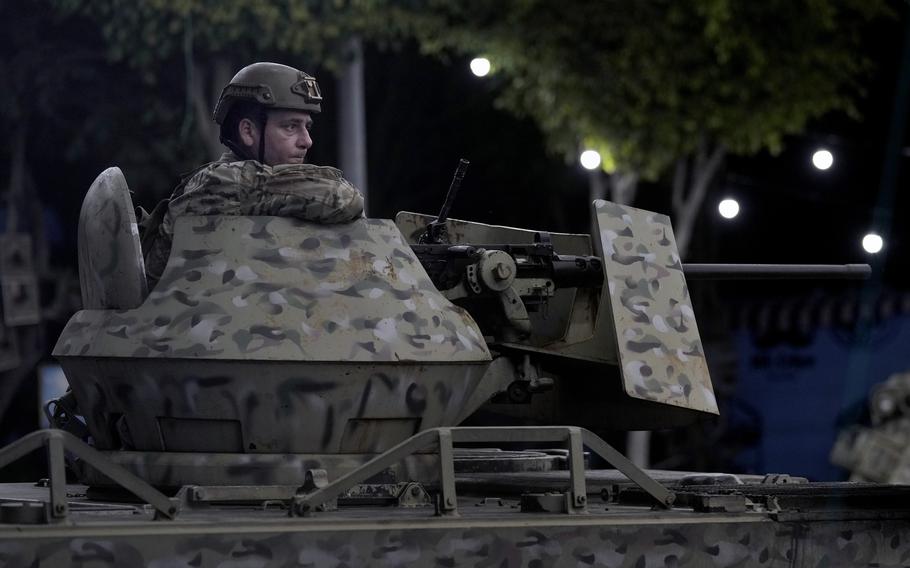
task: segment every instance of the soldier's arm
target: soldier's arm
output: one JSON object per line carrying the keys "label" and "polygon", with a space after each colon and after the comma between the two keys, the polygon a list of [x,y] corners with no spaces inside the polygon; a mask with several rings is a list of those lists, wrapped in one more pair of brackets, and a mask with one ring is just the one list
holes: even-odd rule
{"label": "soldier's arm", "polygon": [[332,168],[306,165],[300,166],[276,166],[272,172],[244,206],[244,215],[270,215],[290,217],[322,223],[344,223],[362,217],[364,203],[362,195],[353,185],[342,177],[340,172]]}
{"label": "soldier's arm", "polygon": [[170,202],[170,215],[171,219],[184,215],[254,215],[291,217],[322,223],[342,223],[354,220],[363,215],[363,197],[355,187],[343,178],[337,169],[310,165],[289,165],[272,168],[250,161],[222,165],[202,172],[187,184],[186,192]]}

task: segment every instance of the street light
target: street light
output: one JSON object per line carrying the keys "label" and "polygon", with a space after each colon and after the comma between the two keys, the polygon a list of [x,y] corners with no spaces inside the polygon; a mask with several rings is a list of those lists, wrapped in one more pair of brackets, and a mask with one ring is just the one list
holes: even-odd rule
{"label": "street light", "polygon": [[828,150],[823,148],[815,151],[812,157],[812,164],[818,169],[823,171],[829,169],[833,164],[834,158],[832,153]]}
{"label": "street light", "polygon": [[490,71],[491,67],[491,63],[487,58],[483,57],[478,57],[473,59],[470,63],[470,68],[472,72],[475,76],[482,77],[486,76]]}
{"label": "street light", "polygon": [[578,159],[583,167],[588,170],[595,170],[601,165],[601,157],[600,153],[594,150],[584,150]]}
{"label": "street light", "polygon": [[727,219],[732,219],[736,217],[740,210],[739,204],[735,199],[729,198],[724,198],[718,205],[718,210],[721,216]]}
{"label": "street light", "polygon": [[881,251],[884,243],[882,237],[875,233],[870,232],[863,237],[862,244],[863,249],[868,253],[875,254]]}

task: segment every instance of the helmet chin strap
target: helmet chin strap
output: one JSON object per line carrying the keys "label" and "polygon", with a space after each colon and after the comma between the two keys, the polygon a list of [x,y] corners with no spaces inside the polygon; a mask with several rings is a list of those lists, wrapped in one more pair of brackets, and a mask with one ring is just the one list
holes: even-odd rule
{"label": "helmet chin strap", "polygon": [[266,135],[266,128],[268,116],[267,110],[261,106],[259,117],[260,129],[260,133],[258,153],[258,162],[265,164],[264,155],[264,146]]}
{"label": "helmet chin strap", "polygon": [[247,149],[236,143],[232,140],[222,137],[220,142],[223,144],[235,154],[238,158],[243,159],[247,159],[246,157],[248,153]]}

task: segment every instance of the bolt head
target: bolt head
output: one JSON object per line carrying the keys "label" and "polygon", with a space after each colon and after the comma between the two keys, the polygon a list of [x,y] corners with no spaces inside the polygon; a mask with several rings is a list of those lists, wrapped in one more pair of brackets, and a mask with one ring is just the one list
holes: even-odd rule
{"label": "bolt head", "polygon": [[500,263],[494,268],[493,273],[494,277],[498,280],[506,280],[511,277],[513,272],[510,266],[504,263]]}

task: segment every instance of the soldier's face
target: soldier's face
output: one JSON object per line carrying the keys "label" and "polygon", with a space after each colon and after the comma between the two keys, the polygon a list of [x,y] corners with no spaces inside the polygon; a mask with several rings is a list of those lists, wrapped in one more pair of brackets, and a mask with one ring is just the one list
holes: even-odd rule
{"label": "soldier's face", "polygon": [[[278,109],[269,112],[265,132],[264,155],[264,163],[271,166],[286,164],[300,164],[305,162],[306,153],[313,143],[310,133],[310,129],[313,121],[309,113],[299,111]],[[258,156],[259,140],[260,135],[258,125],[250,123],[245,130],[241,120],[241,138],[250,150],[253,156]]]}

